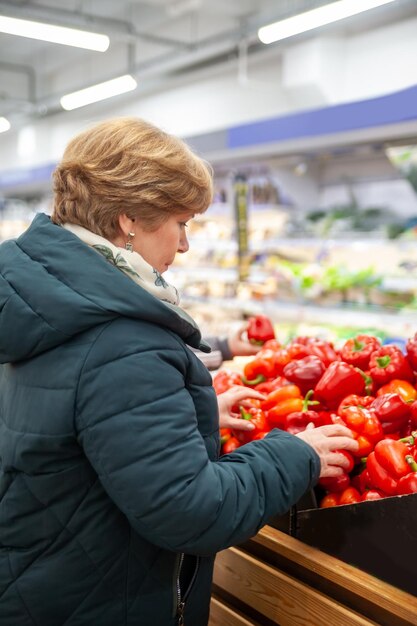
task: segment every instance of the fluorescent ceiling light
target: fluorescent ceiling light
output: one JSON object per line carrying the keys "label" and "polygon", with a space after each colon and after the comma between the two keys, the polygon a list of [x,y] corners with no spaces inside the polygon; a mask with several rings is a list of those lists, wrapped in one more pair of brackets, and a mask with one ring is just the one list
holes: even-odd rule
{"label": "fluorescent ceiling light", "polygon": [[0,117],[0,133],[3,132],[5,132],[10,129],[11,126],[9,121],[4,117]]}
{"label": "fluorescent ceiling light", "polygon": [[45,41],[103,52],[108,49],[110,41],[107,35],[90,32],[71,28],[58,26],[45,23],[13,18],[0,15],[0,32]]}
{"label": "fluorescent ceiling light", "polygon": [[130,75],[125,75],[120,77],[101,83],[92,86],[63,96],[60,100],[61,106],[66,110],[71,110],[99,101],[134,90],[137,86],[136,80]]}
{"label": "fluorescent ceiling light", "polygon": [[268,44],[277,41],[344,19],[373,8],[387,4],[396,0],[340,0],[271,24],[261,28],[258,31],[258,36],[262,43]]}

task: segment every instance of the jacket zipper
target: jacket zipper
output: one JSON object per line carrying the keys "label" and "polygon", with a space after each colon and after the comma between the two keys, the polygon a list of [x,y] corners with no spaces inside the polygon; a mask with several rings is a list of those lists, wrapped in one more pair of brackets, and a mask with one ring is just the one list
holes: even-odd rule
{"label": "jacket zipper", "polygon": [[176,580],[176,590],[177,610],[178,626],[184,626],[184,616],[185,604],[188,596],[191,590],[196,579],[199,567],[200,557],[196,557],[196,564],[193,575],[186,591],[183,598],[181,593],[180,578],[181,571],[183,564],[185,555],[181,552],[179,559]]}
{"label": "jacket zipper", "polygon": [[180,553],[176,578],[176,596],[177,608],[178,626],[184,626],[184,614],[183,616],[185,605],[181,598],[180,576],[182,567],[184,559],[184,553]]}

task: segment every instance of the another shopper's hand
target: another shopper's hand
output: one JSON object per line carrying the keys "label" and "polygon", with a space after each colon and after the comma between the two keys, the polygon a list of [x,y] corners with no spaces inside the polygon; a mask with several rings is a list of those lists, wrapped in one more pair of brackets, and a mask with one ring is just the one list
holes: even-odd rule
{"label": "another shopper's hand", "polygon": [[233,356],[253,356],[259,351],[262,346],[250,343],[247,337],[247,324],[245,324],[236,331],[227,339],[230,350]]}
{"label": "another shopper's hand", "polygon": [[232,387],[217,397],[219,410],[219,422],[220,428],[232,428],[238,430],[244,430],[248,431],[253,430],[254,426],[250,420],[240,418],[237,413],[232,413],[233,407],[238,404],[244,406],[250,406],[247,400],[252,398],[262,400],[266,399],[264,395],[252,389],[238,385]]}
{"label": "another shopper's hand", "polygon": [[296,435],[312,447],[316,452],[320,458],[321,466],[320,477],[332,477],[340,475],[344,469],[348,467],[348,461],[344,455],[338,453],[337,450],[347,450],[354,453],[358,448],[358,443],[354,440],[351,432],[348,428],[341,425],[327,425],[316,428],[311,423],[306,430]]}

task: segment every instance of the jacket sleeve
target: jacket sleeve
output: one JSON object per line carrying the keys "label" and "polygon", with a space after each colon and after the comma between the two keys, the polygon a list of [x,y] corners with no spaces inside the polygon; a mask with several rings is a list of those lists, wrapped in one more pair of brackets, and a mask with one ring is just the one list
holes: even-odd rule
{"label": "jacket sleeve", "polygon": [[205,353],[199,350],[191,348],[191,349],[210,371],[220,368],[224,360],[231,360],[233,357],[226,337],[223,338],[214,336],[204,337],[206,342],[211,346],[211,353]]}
{"label": "jacket sleeve", "polygon": [[207,370],[200,365],[192,365],[202,378],[193,377],[194,393],[190,392],[185,384],[194,355],[169,333],[164,349],[147,347],[146,351],[132,344],[131,332],[125,337],[111,337],[112,344],[102,336],[91,351],[80,378],[77,400],[77,425],[80,441],[105,490],[136,531],[152,543],[171,550],[205,555],[243,541],[252,536],[274,515],[286,512],[318,478],[319,460],[312,448],[299,439],[276,429],[263,440],[251,443],[217,461],[210,460],[197,422],[206,434],[209,423],[212,437],[218,427],[217,402]]}

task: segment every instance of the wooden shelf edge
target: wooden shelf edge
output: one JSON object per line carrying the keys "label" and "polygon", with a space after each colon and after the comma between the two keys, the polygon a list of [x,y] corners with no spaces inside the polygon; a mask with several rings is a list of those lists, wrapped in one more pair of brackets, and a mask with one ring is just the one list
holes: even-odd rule
{"label": "wooden shelf edge", "polygon": [[325,581],[327,587],[333,587],[337,593],[337,589],[355,599],[361,604],[372,605],[377,611],[381,611],[395,615],[404,623],[417,625],[417,598],[355,567],[321,551],[269,526],[265,526],[259,533],[245,544],[244,548],[251,552],[251,548],[261,548],[263,555],[268,554],[267,562],[276,565],[280,559],[289,563],[299,571],[301,576],[303,572],[320,579]]}

